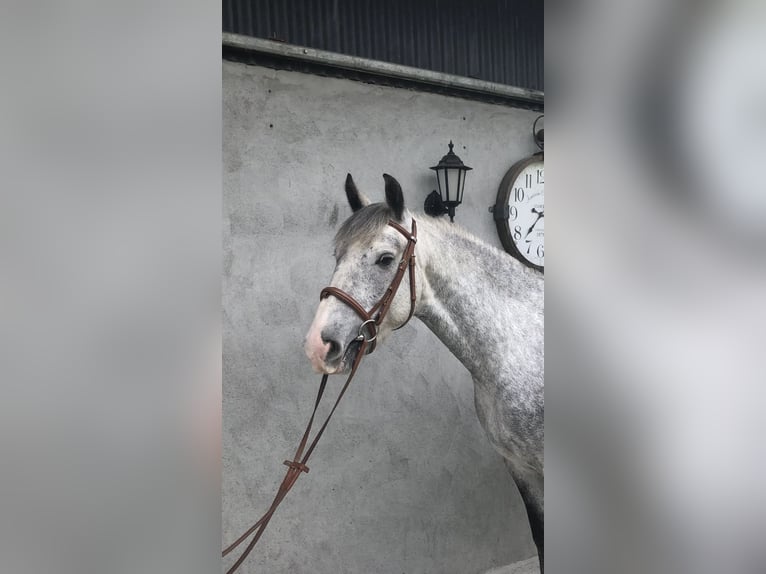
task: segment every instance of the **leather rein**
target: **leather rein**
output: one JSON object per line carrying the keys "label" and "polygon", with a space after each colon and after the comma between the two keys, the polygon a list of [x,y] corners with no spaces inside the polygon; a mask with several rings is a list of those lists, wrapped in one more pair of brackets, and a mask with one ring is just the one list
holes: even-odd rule
{"label": "leather rein", "polygon": [[410,292],[410,312],[404,323],[395,329],[400,329],[411,319],[414,313],[416,298],[415,273],[415,256],[414,251],[417,240],[417,225],[413,218],[411,233],[394,221],[389,220],[388,224],[402,234],[408,241],[395,275],[381,299],[368,311],[349,294],[335,287],[326,287],[321,291],[320,300],[324,299],[331,295],[341,300],[353,309],[363,321],[359,328],[358,335],[354,341],[361,343],[352,363],[350,373],[341,390],[329,414],[308,447],[306,448],[316,412],[326,388],[328,374],[323,374],[313,410],[293,459],[284,461],[288,469],[267,512],[234,542],[222,551],[222,557],[226,556],[239,546],[249,537],[255,533],[253,538],[240,556],[226,574],[232,574],[238,569],[258,542],[276,510],[303,472],[308,473],[310,469],[305,465],[309,459],[355,374],[364,355],[372,352],[375,348],[379,327],[386,315],[403,279],[406,270],[409,270]]}

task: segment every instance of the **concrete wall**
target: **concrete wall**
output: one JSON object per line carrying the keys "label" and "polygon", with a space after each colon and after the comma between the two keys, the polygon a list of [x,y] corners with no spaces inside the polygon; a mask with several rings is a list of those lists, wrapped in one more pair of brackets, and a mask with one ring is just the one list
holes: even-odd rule
{"label": "concrete wall", "polygon": [[[401,183],[410,206],[421,212],[425,196],[436,186],[430,167],[447,151],[446,143],[453,138],[457,154],[474,169],[468,176],[464,204],[457,209],[456,222],[494,245],[501,246],[488,206],[493,203],[500,180],[513,162],[536,151],[530,135],[535,113],[460,99],[225,62],[223,66],[224,262],[223,539],[230,542],[266,510],[303,430],[319,380],[302,352],[303,338],[312,319],[320,291],[333,273],[332,236],[350,212],[343,191],[344,176],[351,171],[360,189],[375,201],[383,200],[383,172],[392,173]],[[244,567],[243,572],[312,574],[363,573],[475,573],[534,555],[522,502],[500,458],[486,440],[474,413],[472,383],[468,373],[425,326],[415,319],[365,361],[316,452],[308,475],[302,476]],[[343,380],[335,376],[328,387],[332,396]]]}

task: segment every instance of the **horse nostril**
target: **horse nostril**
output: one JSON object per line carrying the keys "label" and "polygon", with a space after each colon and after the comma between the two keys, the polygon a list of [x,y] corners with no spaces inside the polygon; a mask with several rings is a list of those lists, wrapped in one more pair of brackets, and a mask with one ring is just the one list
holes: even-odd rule
{"label": "horse nostril", "polygon": [[330,362],[340,357],[341,351],[341,346],[338,342],[333,339],[326,337],[322,334],[322,340],[325,344],[329,344],[329,348],[325,357],[325,361]]}

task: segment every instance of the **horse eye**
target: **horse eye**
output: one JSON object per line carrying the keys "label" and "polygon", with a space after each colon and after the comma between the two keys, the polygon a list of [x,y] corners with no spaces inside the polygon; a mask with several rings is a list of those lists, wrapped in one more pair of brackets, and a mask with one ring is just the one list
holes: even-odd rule
{"label": "horse eye", "polygon": [[394,257],[390,254],[384,254],[380,256],[376,262],[377,265],[384,267],[388,267],[393,263],[394,259]]}

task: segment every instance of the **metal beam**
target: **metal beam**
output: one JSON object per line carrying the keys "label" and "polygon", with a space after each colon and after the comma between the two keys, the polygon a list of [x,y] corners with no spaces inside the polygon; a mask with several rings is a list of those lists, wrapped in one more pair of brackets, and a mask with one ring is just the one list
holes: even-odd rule
{"label": "metal beam", "polygon": [[256,54],[261,54],[294,60],[311,64],[401,80],[464,92],[521,102],[540,108],[544,107],[544,92],[485,81],[369,59],[293,45],[259,38],[223,32],[223,46]]}

